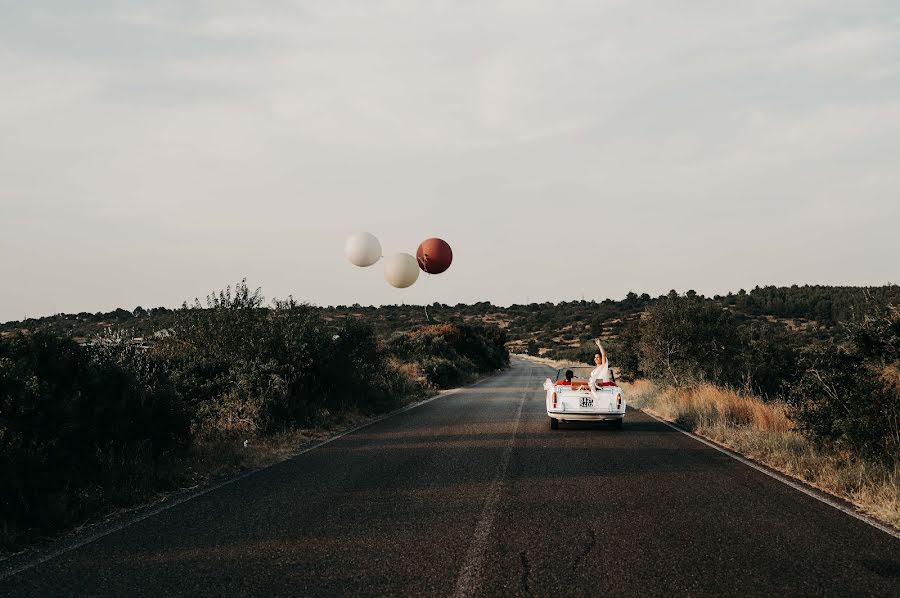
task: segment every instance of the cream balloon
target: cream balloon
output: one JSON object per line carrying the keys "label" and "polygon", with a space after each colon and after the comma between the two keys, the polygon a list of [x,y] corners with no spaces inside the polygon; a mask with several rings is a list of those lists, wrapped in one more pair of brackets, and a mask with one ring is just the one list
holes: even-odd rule
{"label": "cream balloon", "polygon": [[415,283],[419,275],[420,270],[416,258],[409,254],[405,253],[400,253],[391,256],[385,259],[384,271],[385,277],[388,283],[397,288],[406,288]]}
{"label": "cream balloon", "polygon": [[376,263],[382,256],[382,251],[381,244],[375,236],[366,232],[359,232],[351,235],[346,240],[344,249],[345,255],[350,262],[359,267],[367,267]]}

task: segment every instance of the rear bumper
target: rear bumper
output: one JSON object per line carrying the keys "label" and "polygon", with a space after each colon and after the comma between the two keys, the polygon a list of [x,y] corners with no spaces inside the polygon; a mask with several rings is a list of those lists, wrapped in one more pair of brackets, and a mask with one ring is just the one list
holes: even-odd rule
{"label": "rear bumper", "polygon": [[560,411],[548,411],[547,413],[550,418],[567,421],[610,421],[624,418],[625,412],[588,413],[584,412]]}

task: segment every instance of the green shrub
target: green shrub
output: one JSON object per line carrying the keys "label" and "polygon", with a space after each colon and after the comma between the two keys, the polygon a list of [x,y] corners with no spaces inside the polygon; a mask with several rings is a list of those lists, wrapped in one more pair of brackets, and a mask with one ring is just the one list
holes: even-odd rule
{"label": "green shrub", "polygon": [[319,375],[324,382],[322,390],[327,398],[326,404],[330,410],[340,410],[353,406],[365,413],[381,412],[395,407],[412,392],[419,390],[414,386],[410,388],[400,373],[391,368],[388,362],[391,355],[379,340],[370,325],[353,320],[347,320],[339,327],[331,338],[331,343],[325,345],[331,354],[323,363],[324,368]]}
{"label": "green shrub", "polygon": [[370,325],[349,317],[334,323],[324,320],[321,310],[288,299],[265,309],[259,290],[253,292],[244,283],[209,296],[204,307],[198,302],[166,315],[167,325],[151,350],[137,349],[115,334],[101,339],[99,348],[83,347],[46,331],[0,339],[0,545],[7,549],[40,535],[53,533],[114,506],[126,506],[179,482],[167,474],[193,440],[226,440],[267,435],[298,426],[315,425],[334,414],[349,412],[376,413],[392,409],[405,399],[435,387],[454,386],[509,364],[505,333],[497,328],[478,324],[427,325],[383,342]]}
{"label": "green shrub", "polygon": [[188,415],[179,402],[170,383],[156,362],[135,352],[82,348],[71,341],[43,333],[0,340],[0,477],[4,481],[0,489],[0,531],[7,547],[28,534],[41,534],[80,520],[104,504],[117,504],[142,491],[143,473],[166,452],[184,447],[188,442]]}
{"label": "green shrub", "polygon": [[462,359],[451,360],[443,357],[426,357],[421,362],[421,366],[430,383],[439,388],[451,388],[459,385],[470,379],[475,369],[468,360]]}
{"label": "green shrub", "polygon": [[750,322],[741,328],[743,348],[743,375],[746,385],[751,392],[767,400],[783,396],[793,383],[797,381],[799,368],[796,335],[789,333],[781,326],[764,320]]}
{"label": "green shrub", "polygon": [[453,323],[424,326],[411,331],[394,335],[388,346],[389,351],[401,361],[414,362],[419,365],[432,385],[439,388],[446,388],[464,383],[477,374],[491,372],[509,365],[509,353],[505,347],[506,337],[501,329],[481,324]]}
{"label": "green shrub", "polygon": [[168,360],[172,378],[180,396],[193,407],[195,431],[204,435],[228,433],[259,434],[313,422],[321,411],[337,412],[353,408],[369,413],[387,410],[404,398],[402,384],[387,365],[388,356],[369,325],[348,319],[337,326],[327,325],[316,308],[291,301],[277,302],[273,310],[261,308],[255,295],[242,288],[235,300],[226,295],[208,302],[210,308],[185,307],[176,315],[173,333],[160,350]]}
{"label": "green shrub", "polygon": [[640,367],[653,381],[677,385],[689,383],[709,382],[727,385],[740,384],[740,360],[741,350],[738,326],[733,315],[717,304],[696,296],[677,297],[674,293],[660,299],[647,308],[647,317],[640,323]]}
{"label": "green shrub", "polygon": [[612,365],[618,373],[620,378],[625,381],[633,381],[645,376],[641,366],[640,338],[640,324],[637,319],[626,324],[622,329],[618,337],[609,343],[610,360]]}
{"label": "green shrub", "polygon": [[801,358],[802,373],[797,382],[792,385],[789,399],[795,410],[795,418],[806,431],[816,437],[879,461],[896,462],[900,459],[900,311],[892,307],[870,313],[847,326],[851,342],[844,346],[833,344],[809,348]]}

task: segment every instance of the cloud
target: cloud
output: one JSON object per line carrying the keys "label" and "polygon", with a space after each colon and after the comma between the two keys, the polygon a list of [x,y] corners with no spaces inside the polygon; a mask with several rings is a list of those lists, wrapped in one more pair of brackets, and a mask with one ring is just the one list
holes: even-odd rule
{"label": "cloud", "polygon": [[[24,292],[0,300],[0,316],[134,304],[174,303],[254,272],[270,296],[293,294],[322,303],[434,300],[416,287],[400,297],[367,278],[364,293],[340,271],[340,236],[349,229],[373,229],[400,250],[433,233],[459,240],[461,275],[446,291],[448,300],[564,298],[541,286],[539,273],[553,270],[564,255],[591,255],[597,244],[590,236],[577,237],[560,253],[533,238],[545,222],[572,217],[592,222],[613,221],[629,241],[616,248],[607,282],[582,291],[600,297],[690,285],[696,289],[821,280],[858,281],[856,267],[805,250],[852,224],[860,252],[871,251],[869,273],[887,272],[894,266],[883,254],[888,216],[897,216],[895,163],[900,135],[900,10],[891,2],[644,3],[640,2],[339,2],[332,1],[253,4],[237,2],[125,2],[109,7],[21,4],[9,8],[0,23],[0,67],[7,92],[0,96],[1,277]],[[763,230],[772,237],[772,252],[784,251],[780,279],[774,281],[752,251],[733,247],[728,258],[709,254],[709,245],[751,240]],[[506,268],[510,283],[487,289],[478,281],[496,276],[497,243],[516,245],[520,261]],[[49,290],[77,274],[78,288],[63,296]],[[805,218],[814,220],[818,229],[787,234]],[[704,277],[686,265],[710,261]],[[48,239],[38,253],[35,238]],[[120,285],[105,281],[112,271]]]}

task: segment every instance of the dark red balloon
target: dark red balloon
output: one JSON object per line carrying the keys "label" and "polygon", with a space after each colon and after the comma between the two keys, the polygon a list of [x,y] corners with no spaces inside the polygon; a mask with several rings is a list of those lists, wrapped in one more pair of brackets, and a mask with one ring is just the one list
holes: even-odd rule
{"label": "dark red balloon", "polygon": [[420,268],[424,271],[430,274],[439,274],[445,272],[450,266],[452,262],[453,256],[452,250],[448,243],[438,238],[431,238],[422,242],[419,246],[416,252],[416,257]]}

